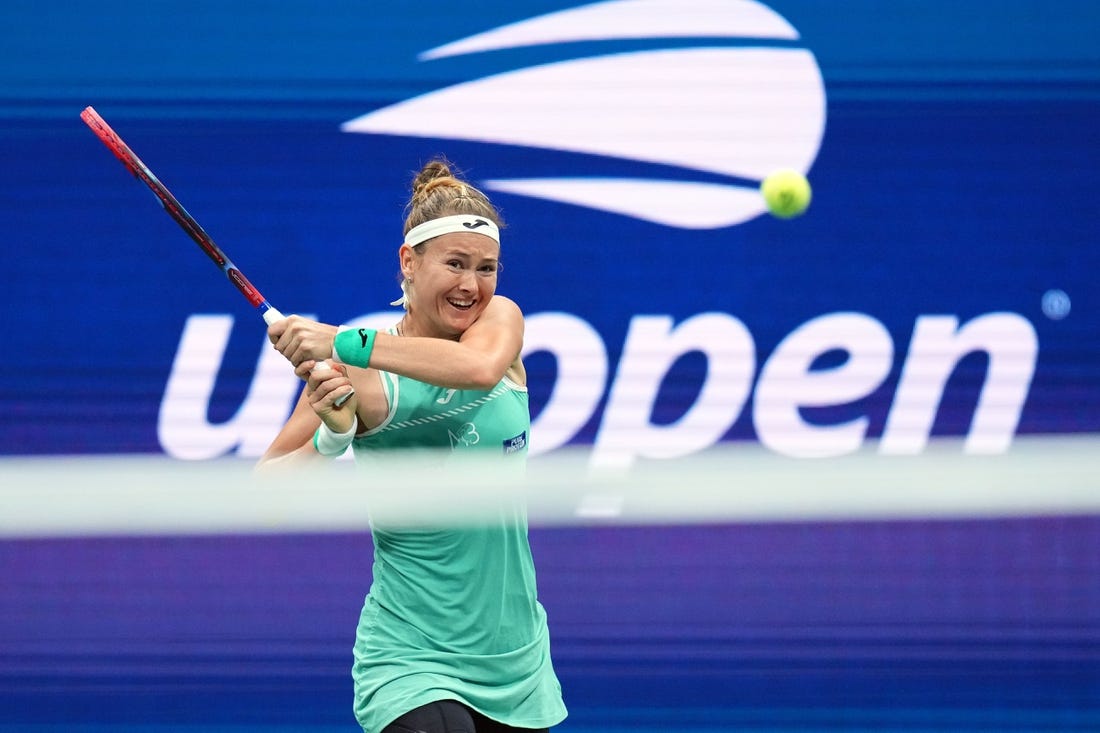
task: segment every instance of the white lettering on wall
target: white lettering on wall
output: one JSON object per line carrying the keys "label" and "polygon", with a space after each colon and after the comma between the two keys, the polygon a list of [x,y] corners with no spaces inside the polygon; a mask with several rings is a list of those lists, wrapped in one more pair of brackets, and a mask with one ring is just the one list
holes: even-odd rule
{"label": "white lettering on wall", "polygon": [[[600,334],[585,320],[569,313],[549,312],[528,316],[523,354],[547,352],[556,360],[556,376],[547,402],[531,426],[531,453],[545,453],[565,445],[596,417],[600,420],[592,452],[595,467],[628,467],[639,459],[680,457],[709,447],[726,435],[752,397],[752,421],[760,442],[773,451],[790,456],[836,456],[859,450],[866,442],[870,416],[862,415],[834,424],[807,421],[803,410],[852,404],[880,389],[900,357],[900,375],[878,450],[886,454],[915,454],[925,450],[949,380],[962,359],[975,352],[987,354],[989,361],[964,448],[969,453],[993,453],[1007,451],[1017,428],[1038,360],[1038,339],[1033,325],[1017,313],[989,313],[961,325],[955,315],[919,315],[908,350],[896,356],[892,336],[877,318],[862,313],[825,313],[797,327],[779,343],[756,374],[756,345],[744,323],[725,313],[700,313],[678,324],[668,315],[637,315],[632,319],[610,384],[608,351]],[[208,421],[210,402],[233,324],[229,315],[194,315],[185,325],[160,410],[157,432],[164,452],[179,458],[206,459],[234,452],[255,458],[265,451],[292,409],[302,385],[288,364],[264,339],[251,384],[234,416],[220,425]],[[659,425],[652,419],[662,386],[678,359],[696,352],[706,359],[706,371],[697,393],[674,422]],[[382,311],[348,321],[354,327],[386,328],[400,319],[400,312]],[[839,364],[817,362],[832,351],[844,353]]]}
{"label": "white lettering on wall", "polygon": [[158,423],[158,439],[165,452],[174,457],[185,459],[205,459],[220,456],[235,450],[244,456],[258,456],[263,453],[282,427],[302,386],[290,365],[264,337],[254,377],[248,392],[234,416],[224,423],[212,424],[208,419],[210,400],[233,325],[233,317],[226,315],[192,315],[186,323],[160,408]]}
{"label": "white lettering on wall", "polygon": [[[804,457],[818,457],[842,455],[858,450],[866,435],[869,419],[864,416],[836,425],[815,425],[803,419],[800,408],[841,405],[853,402],[872,393],[887,378],[893,359],[893,343],[886,328],[874,318],[857,313],[837,313],[820,316],[804,324],[783,339],[761,369],[755,392],[753,418],[758,437],[765,446],[781,454]],[[847,353],[847,360],[832,369],[811,369],[816,358],[836,349]]]}
{"label": "white lettering on wall", "polygon": [[1038,356],[1038,339],[1032,324],[1021,316],[1011,313],[990,313],[971,320],[960,328],[956,316],[919,316],[880,445],[880,452],[892,454],[917,454],[925,449],[948,380],[960,360],[972,352],[986,352],[990,361],[965,444],[968,453],[1001,453],[1008,449],[1015,433],[1030,386]]}
{"label": "white lettering on wall", "polygon": [[[754,344],[751,335],[740,321],[724,313],[704,313],[693,317],[674,327],[672,318],[667,316],[635,316],[631,322],[615,379],[611,387],[600,430],[596,438],[592,460],[597,467],[627,468],[638,458],[669,458],[683,456],[715,444],[730,427],[743,407],[750,391],[755,364]],[[681,417],[670,425],[654,425],[651,418],[662,381],[679,357],[695,351],[701,352],[707,359],[706,376],[697,396]]]}
{"label": "white lettering on wall", "polygon": [[605,345],[598,332],[584,320],[566,313],[552,312],[532,315],[526,319],[523,356],[543,351],[551,353],[556,359],[557,377],[549,399],[533,422],[531,430],[530,455],[545,453],[565,445],[585,424],[595,412],[606,387],[608,368],[608,359]]}

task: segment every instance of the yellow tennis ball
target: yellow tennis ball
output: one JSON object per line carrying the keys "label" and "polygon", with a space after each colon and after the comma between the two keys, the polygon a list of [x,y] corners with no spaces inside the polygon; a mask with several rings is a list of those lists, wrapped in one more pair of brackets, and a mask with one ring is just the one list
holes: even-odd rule
{"label": "yellow tennis ball", "polygon": [[812,196],[812,189],[806,178],[799,172],[792,170],[778,170],[767,176],[761,184],[760,189],[768,209],[771,214],[779,218],[788,219],[801,215],[809,206]]}

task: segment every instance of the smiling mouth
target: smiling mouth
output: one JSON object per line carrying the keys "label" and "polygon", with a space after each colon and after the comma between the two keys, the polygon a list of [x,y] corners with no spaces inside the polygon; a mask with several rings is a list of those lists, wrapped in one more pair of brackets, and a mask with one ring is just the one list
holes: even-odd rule
{"label": "smiling mouth", "polygon": [[447,298],[447,302],[453,307],[460,310],[470,310],[474,305],[474,300],[460,300]]}

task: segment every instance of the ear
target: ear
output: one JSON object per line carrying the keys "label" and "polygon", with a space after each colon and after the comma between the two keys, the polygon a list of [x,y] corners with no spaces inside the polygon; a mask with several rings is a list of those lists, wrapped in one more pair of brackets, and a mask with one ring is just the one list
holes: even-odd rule
{"label": "ear", "polygon": [[405,279],[411,278],[417,264],[418,256],[411,246],[406,244],[402,244],[399,250],[399,261],[402,274]]}

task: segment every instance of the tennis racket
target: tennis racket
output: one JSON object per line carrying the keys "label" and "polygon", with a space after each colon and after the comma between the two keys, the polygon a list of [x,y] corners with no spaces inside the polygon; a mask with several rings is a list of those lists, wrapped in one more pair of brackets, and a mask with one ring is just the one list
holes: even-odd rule
{"label": "tennis racket", "polygon": [[[166,187],[96,111],[89,105],[81,112],[80,117],[123,165],[152,191],[163,208],[220,269],[253,306],[260,308],[262,316],[268,325],[283,319],[284,315],[270,304]],[[352,395],[348,394],[336,400],[335,404],[338,408]]]}
{"label": "tennis racket", "polygon": [[259,308],[265,321],[269,325],[284,318],[283,314],[271,305],[165,186],[93,108],[89,106],[81,112],[80,117],[96,135],[129,171],[152,191],[163,208],[223,272],[252,305]]}

